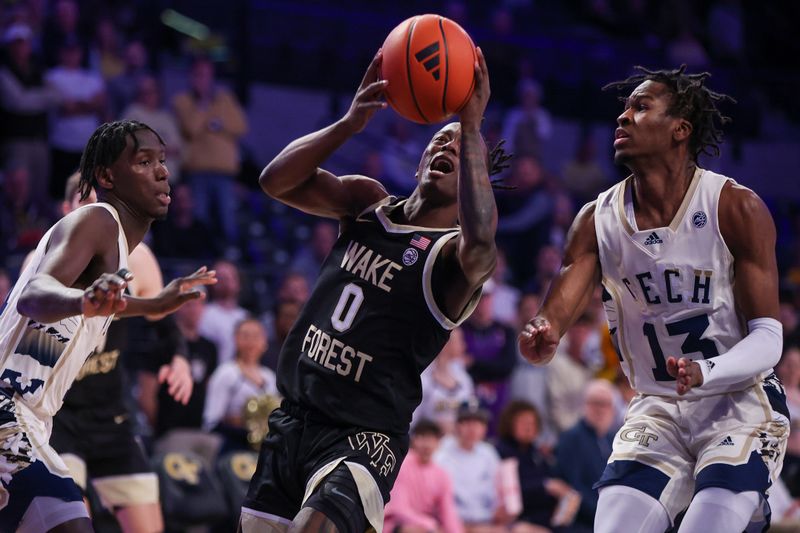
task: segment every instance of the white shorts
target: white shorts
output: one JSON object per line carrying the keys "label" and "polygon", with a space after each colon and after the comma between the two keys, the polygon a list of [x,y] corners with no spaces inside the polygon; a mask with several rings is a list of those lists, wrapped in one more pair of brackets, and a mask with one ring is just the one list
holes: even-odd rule
{"label": "white shorts", "polygon": [[630,403],[624,424],[615,437],[612,453],[602,477],[595,488],[611,485],[630,486],[651,495],[662,503],[673,522],[678,514],[687,508],[694,494],[707,487],[725,488],[736,492],[757,491],[766,505],[766,492],[781,471],[790,424],[782,385],[773,374],[760,383],[742,391],[686,400],[655,396],[638,395]]}

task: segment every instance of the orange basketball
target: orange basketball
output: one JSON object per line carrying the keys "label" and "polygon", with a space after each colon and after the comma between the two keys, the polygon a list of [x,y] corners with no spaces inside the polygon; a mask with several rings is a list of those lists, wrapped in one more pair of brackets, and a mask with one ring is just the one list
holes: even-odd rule
{"label": "orange basketball", "polygon": [[475,81],[474,66],[477,56],[474,44],[468,34],[455,22],[439,15],[427,14],[407,19],[394,28],[387,37],[382,47],[383,55],[380,77],[389,81],[385,94],[388,103],[402,116],[417,123],[434,123],[441,122],[461,109],[473,93]]}

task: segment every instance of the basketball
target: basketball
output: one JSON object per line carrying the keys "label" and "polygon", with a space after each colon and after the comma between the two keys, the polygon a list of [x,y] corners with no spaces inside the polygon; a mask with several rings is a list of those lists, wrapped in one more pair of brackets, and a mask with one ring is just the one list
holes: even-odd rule
{"label": "basketball", "polygon": [[469,35],[454,21],[438,15],[428,14],[412,17],[402,22],[390,32],[383,45],[383,57],[379,76],[389,81],[385,94],[387,101],[401,116],[418,123],[429,124],[443,121],[461,109],[473,93],[475,82],[474,64],[477,59],[476,49]]}

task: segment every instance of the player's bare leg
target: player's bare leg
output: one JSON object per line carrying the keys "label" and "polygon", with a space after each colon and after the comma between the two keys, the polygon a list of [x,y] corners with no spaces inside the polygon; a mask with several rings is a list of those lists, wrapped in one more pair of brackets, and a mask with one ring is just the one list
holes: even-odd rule
{"label": "player's bare leg", "polygon": [[59,525],[51,529],[49,533],[94,533],[91,520],[87,518],[77,518],[79,519],[74,519]]}
{"label": "player's bare leg", "polygon": [[158,501],[150,503],[140,504],[122,507],[115,511],[115,515],[124,533],[161,533],[164,529],[163,519]]}

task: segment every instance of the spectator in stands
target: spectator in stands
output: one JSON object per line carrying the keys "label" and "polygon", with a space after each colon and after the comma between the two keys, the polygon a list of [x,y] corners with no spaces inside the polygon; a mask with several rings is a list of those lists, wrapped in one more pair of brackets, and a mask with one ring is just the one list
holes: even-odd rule
{"label": "spectator in stands", "polygon": [[502,460],[513,459],[517,461],[522,499],[522,511],[511,530],[516,533],[544,533],[549,531],[555,517],[556,508],[561,500],[573,508],[563,517],[558,517],[557,524],[561,526],[570,524],[578,507],[578,497],[574,490],[568,483],[556,477],[554,469],[548,458],[539,448],[536,443],[541,425],[539,413],[533,405],[521,400],[511,401],[504,409],[499,420],[499,441],[496,448]]}
{"label": "spectator in stands", "polygon": [[548,244],[541,247],[536,255],[535,268],[535,273],[532,278],[527,279],[524,285],[524,289],[528,292],[545,295],[549,287],[553,278],[557,275],[560,270],[562,259],[562,250],[553,244]]}
{"label": "spectator in stands", "polygon": [[0,192],[0,252],[23,254],[34,249],[50,225],[50,220],[46,213],[42,213],[33,200],[37,192],[31,189],[30,176],[28,170],[22,162],[12,160],[8,162],[2,177]]}
{"label": "spectator in stands", "polygon": [[90,136],[100,124],[106,109],[106,96],[104,82],[98,73],[82,68],[83,50],[79,42],[73,39],[63,41],[59,50],[59,65],[47,72],[46,79],[59,93],[61,104],[52,117],[50,124],[50,139],[52,162],[52,172],[49,189],[51,198],[62,198],[67,178],[79,167],[83,149]]}
{"label": "spectator in stands", "polygon": [[381,151],[385,179],[382,181],[388,190],[397,191],[398,194],[409,195],[415,186],[415,176],[419,162],[419,155],[425,147],[416,134],[416,127],[409,121],[398,117],[391,121],[387,128],[387,132]]}
{"label": "spectator in stands", "polygon": [[48,67],[52,67],[59,63],[60,52],[66,42],[77,43],[83,56],[88,53],[87,42],[79,27],[80,15],[78,4],[75,0],[56,0],[53,5],[52,15],[46,22],[42,37],[45,62]]}
{"label": "spectator in stands", "polygon": [[536,257],[540,248],[548,242],[548,229],[551,223],[553,208],[553,199],[547,181],[546,174],[538,159],[530,154],[514,157],[508,182],[515,190],[502,192],[497,195],[499,216],[497,241],[508,253],[508,262],[517,284],[521,285],[535,273],[530,257]]}
{"label": "spectator in stands", "polygon": [[280,300],[287,300],[305,303],[308,299],[310,292],[309,285],[305,277],[301,273],[289,271],[282,280],[278,290],[277,297]]}
{"label": "spectator in stands", "polygon": [[491,279],[484,284],[482,295],[473,313],[461,326],[466,344],[466,368],[476,386],[476,396],[481,399],[490,411],[493,418],[497,416],[508,399],[510,376],[516,364],[516,332],[494,319],[493,312],[494,283]]}
{"label": "spectator in stands", "polygon": [[462,533],[464,528],[456,508],[452,482],[447,472],[432,460],[434,452],[438,449],[443,432],[436,423],[427,419],[419,419],[412,428],[411,433],[410,449],[400,469],[391,494],[391,499],[385,508],[384,530],[390,533],[420,533],[425,532]]}
{"label": "spectator in stands", "polygon": [[502,137],[507,140],[507,149],[517,156],[527,156],[540,157],[542,148],[542,144],[552,136],[552,120],[549,112],[541,106],[542,95],[542,87],[537,81],[525,77],[518,82],[518,105],[509,110],[504,121]]}
{"label": "spectator in stands", "polygon": [[516,287],[510,284],[511,279],[511,274],[508,267],[505,250],[498,248],[497,259],[495,269],[492,275],[492,280],[494,281],[493,298],[493,317],[499,322],[512,327],[516,326],[517,322],[517,308],[521,293]]}
{"label": "spectator in stands", "polygon": [[122,113],[121,118],[133,119],[150,125],[159,133],[166,145],[166,152],[167,164],[170,170],[169,179],[171,183],[180,183],[180,171],[182,164],[183,141],[174,114],[169,110],[162,107],[161,89],[156,78],[148,74],[143,74],[138,77],[136,88],[136,100],[127,107]]}
{"label": "spectator in stands", "polygon": [[189,363],[193,383],[192,394],[186,406],[175,401],[168,393],[167,384],[159,384],[159,372],[168,361],[147,361],[151,364],[139,373],[139,400],[141,408],[154,430],[154,435],[157,439],[174,430],[181,429],[199,430],[202,426],[208,381],[217,364],[216,348],[212,342],[200,335],[198,328],[206,304],[204,299],[197,299],[187,303],[174,314],[175,323],[186,344],[177,348]]}
{"label": "spectator in stands", "polygon": [[252,398],[266,395],[277,396],[276,376],[273,371],[261,365],[260,361],[268,345],[267,335],[262,324],[254,318],[246,318],[236,325],[235,332],[235,345],[236,353],[235,360],[221,363],[211,376],[208,386],[203,418],[204,427],[208,430],[213,430],[222,435],[223,439],[222,453],[236,449],[249,449],[250,445],[247,438],[247,429],[244,423],[243,413],[246,402]]}
{"label": "spectator in stands", "polygon": [[498,485],[500,458],[494,447],[485,441],[490,417],[489,411],[481,406],[476,397],[459,406],[455,435],[444,439],[441,446],[434,456],[435,461],[447,471],[453,483],[458,513],[468,533],[499,533],[505,531],[510,519],[501,500]]}
{"label": "spectator in stands", "polygon": [[215,242],[209,240],[209,229],[205,222],[195,217],[192,191],[188,184],[180,183],[175,186],[170,194],[172,200],[169,212],[166,220],[153,226],[154,251],[158,257],[167,258],[179,258],[203,260],[208,260],[219,256],[219,249]]}
{"label": "spectator in stands", "polygon": [[489,34],[488,39],[482,39],[481,47],[488,65],[491,65],[493,80],[499,80],[494,85],[492,91],[493,101],[501,102],[504,107],[511,107],[516,103],[517,95],[514,90],[518,85],[521,49],[515,41],[514,24],[514,15],[506,2],[501,5],[493,6],[490,17]]}
{"label": "spectator in stands", "polygon": [[[510,399],[515,400],[521,400],[533,405],[540,415],[550,413],[547,391],[547,384],[548,366],[535,366],[528,363],[517,350],[517,362],[511,378],[510,389]],[[515,331],[521,331],[526,321],[525,317],[534,316],[541,304],[541,298],[538,294],[526,293],[521,296],[517,310],[517,321],[514,328]],[[555,447],[556,435],[549,416],[539,416],[539,434],[538,443],[540,447],[551,450]]]}
{"label": "spectator in stands", "polygon": [[322,263],[329,253],[335,243],[338,236],[338,226],[330,220],[322,219],[314,223],[311,237],[307,245],[300,247],[290,263],[289,270],[303,275],[306,279],[308,287],[313,287],[316,282],[319,272]]}
{"label": "spectator in stands", "polygon": [[[567,236],[570,228],[575,216],[575,208],[574,203],[570,195],[563,191],[559,191],[553,194],[553,215],[551,225],[549,231],[549,244],[559,250],[563,250],[566,244]],[[560,266],[560,257],[559,259],[559,268]]]}
{"label": "spectator in stands", "polygon": [[448,341],[434,360],[421,374],[422,392],[422,401],[414,413],[414,420],[428,419],[434,421],[446,435],[452,434],[455,430],[458,408],[466,401],[474,397],[474,387],[472,379],[464,368],[464,360],[467,356],[463,333],[459,327],[452,331]]}
{"label": "spectator in stands", "polygon": [[108,87],[110,110],[112,116],[119,117],[128,106],[135,100],[140,89],[140,81],[142,77],[151,75],[148,65],[148,50],[142,41],[135,39],[126,44],[124,57],[125,63],[124,70],[108,81]]}
{"label": "spectator in stands", "polygon": [[197,57],[192,65],[189,90],[177,95],[174,100],[174,107],[186,144],[184,166],[187,182],[191,184],[194,192],[196,215],[203,220],[208,220],[212,209],[216,209],[217,220],[222,229],[222,235],[229,247],[228,251],[234,254],[238,236],[236,217],[238,206],[235,182],[240,166],[238,141],[247,131],[247,122],[243,109],[230,91],[218,86],[215,80],[215,67],[208,58]]}
{"label": "spectator in stands", "polygon": [[89,52],[89,68],[102,76],[104,80],[108,80],[117,76],[123,72],[125,68],[125,62],[121,53],[121,38],[119,31],[114,22],[110,17],[104,16],[96,23],[95,32],[95,40]]}
{"label": "spectator in stands", "polygon": [[562,173],[563,184],[573,197],[578,205],[582,205],[596,198],[599,193],[609,185],[609,178],[597,161],[597,153],[596,144],[590,131],[586,128],[580,135],[574,157],[565,164]]}
{"label": "spectator in stands", "polygon": [[[26,25],[18,23],[7,28],[3,34],[4,56],[0,69],[0,141],[0,159],[7,161],[13,158],[22,163],[29,173],[33,191],[48,191],[50,175],[50,158],[48,142],[48,112],[58,105],[58,92],[44,82],[43,70],[33,54],[31,29]],[[50,208],[47,194],[35,194],[38,209],[43,212]]]}
{"label": "spectator in stands", "polygon": [[615,418],[615,402],[616,390],[609,381],[602,379],[595,379],[586,386],[583,409],[583,416],[575,425],[560,435],[556,451],[556,469],[562,479],[581,494],[581,502],[576,517],[575,526],[581,526],[588,533],[592,531],[599,493],[592,487],[600,478],[610,455],[615,432],[618,428]]}
{"label": "spectator in stands", "polygon": [[549,414],[556,430],[560,433],[573,426],[579,420],[583,401],[585,388],[594,376],[595,371],[586,363],[598,359],[600,334],[599,327],[594,317],[588,313],[583,313],[568,331],[558,350],[564,352],[557,355],[548,366],[547,388],[548,396]]}
{"label": "spectator in stands", "polygon": [[781,476],[792,496],[796,498],[800,497],[800,348],[795,337],[785,340],[782,357],[776,369],[776,373],[783,384],[786,395],[786,401],[792,423],[791,430],[787,443],[787,449]]}
{"label": "spectator in stands", "polygon": [[279,299],[274,306],[273,315],[271,318],[272,327],[269,336],[270,341],[268,349],[262,361],[264,365],[273,370],[277,370],[277,362],[280,351],[291,329],[300,313],[303,304],[298,301],[290,299]]}
{"label": "spectator in stands", "polygon": [[239,306],[239,297],[241,290],[239,271],[235,264],[225,260],[219,260],[213,265],[217,275],[217,284],[212,286],[210,291],[212,298],[210,303],[206,305],[200,321],[199,329],[200,335],[212,341],[217,349],[218,365],[232,361],[235,354],[235,349],[234,333],[238,324],[244,320],[248,314],[246,310]]}

